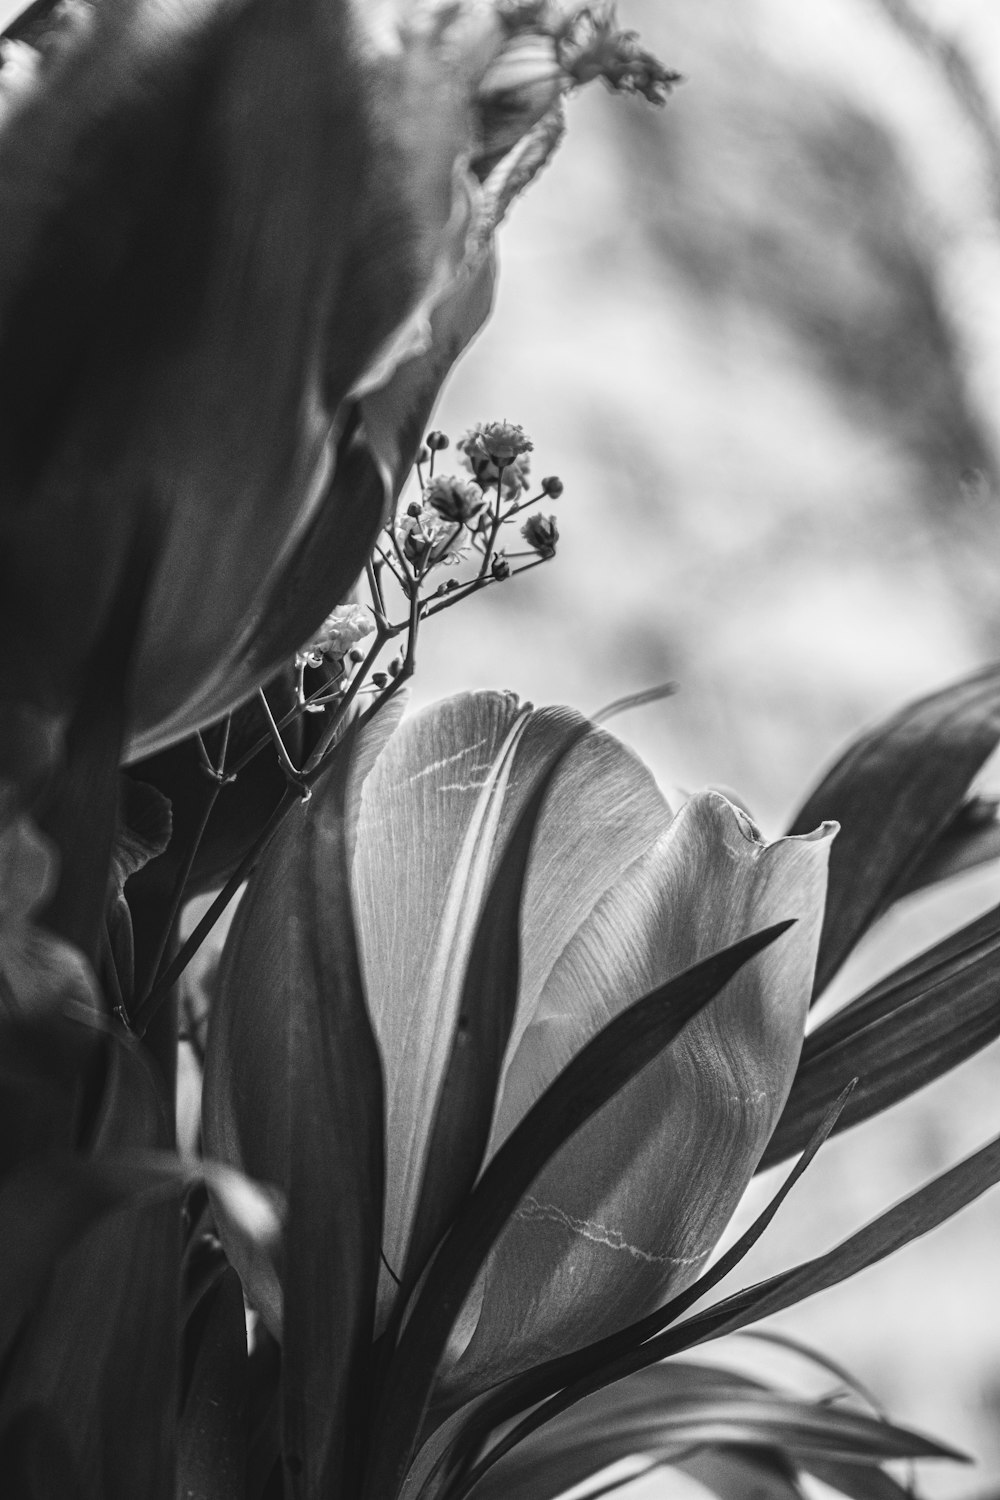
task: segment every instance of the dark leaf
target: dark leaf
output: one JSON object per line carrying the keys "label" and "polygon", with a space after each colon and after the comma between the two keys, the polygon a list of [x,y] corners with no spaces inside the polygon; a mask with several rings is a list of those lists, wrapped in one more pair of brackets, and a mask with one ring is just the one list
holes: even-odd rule
{"label": "dark leaf", "polygon": [[1000,1136],[892,1207],[830,1251],[740,1292],[666,1332],[658,1344],[662,1357],[749,1325],[845,1280],[941,1224],[1000,1180]]}
{"label": "dark leaf", "polygon": [[841,822],[841,832],[831,852],[829,890],[814,991],[818,997],[867,928],[910,884],[923,859],[955,817],[969,785],[1000,739],[1000,668],[995,665],[909,706],[858,739],[829,771],[794,820],[790,832],[806,832],[826,818]]}
{"label": "dark leaf", "polygon": [[[518,1445],[477,1481],[449,1494],[491,1500],[515,1493],[519,1500],[549,1500],[610,1464],[639,1453],[669,1464],[675,1459],[687,1464],[691,1450],[780,1453],[786,1463],[798,1465],[813,1459],[858,1462],[913,1456],[954,1456],[951,1451],[919,1435],[848,1410],[791,1398],[734,1374],[707,1366],[660,1363],[589,1396]],[[776,1494],[788,1495],[788,1479]]]}
{"label": "dark leaf", "polygon": [[[109,1079],[95,1133],[95,1151],[83,1189],[66,1195],[75,1211],[71,1224],[48,1193],[41,1209],[42,1222],[52,1215],[64,1242],[55,1268],[51,1233],[44,1252],[51,1275],[12,1352],[0,1401],[0,1430],[24,1421],[25,1414],[37,1409],[59,1423],[83,1493],[93,1500],[173,1500],[180,1231],[179,1190],[186,1178],[175,1158],[161,1168],[139,1168],[154,1175],[158,1191],[136,1196],[144,1178],[132,1176],[122,1212],[108,1215],[109,1195],[117,1189],[120,1154],[157,1148],[167,1135],[157,1091],[136,1049],[119,1043],[111,1047]],[[94,1210],[95,1181],[101,1211]]]}
{"label": "dark leaf", "polygon": [[619,1014],[578,1053],[510,1135],[486,1169],[430,1269],[406,1327],[390,1373],[383,1411],[375,1417],[375,1429],[385,1436],[372,1461],[365,1493],[373,1498],[397,1495],[414,1450],[435,1375],[454,1322],[497,1236],[538,1173],[563,1142],[678,1035],[686,1023],[717,995],[742,965],[780,936],[791,923],[778,923],[693,966]]}
{"label": "dark leaf", "polygon": [[219,996],[210,1021],[205,1078],[205,1131],[207,1151],[285,1189],[289,1201],[281,1283],[267,1277],[220,1217],[220,1232],[249,1295],[275,1332],[281,1324],[285,1470],[291,1496],[352,1492],[360,1445],[381,1236],[382,1152],[382,1086],[380,1062],[368,1017],[352,917],[345,824],[346,786],[358,732],[353,725],[329,772],[318,782],[311,801],[294,808],[254,873],[228,939]]}
{"label": "dark leaf", "polygon": [[831,1101],[850,1078],[859,1080],[836,1126],[837,1132],[866,1120],[925,1086],[992,1042],[1000,1033],[1000,907],[996,907],[923,953],[842,1008],[806,1038],[791,1093],[758,1170],[768,1169],[800,1149]]}
{"label": "dark leaf", "polygon": [[178,1494],[185,1500],[245,1500],[248,1415],[248,1364],[245,1315],[242,1287],[236,1274],[230,1267],[209,1294],[199,1322],[198,1350],[191,1383],[183,1406],[178,1433]]}

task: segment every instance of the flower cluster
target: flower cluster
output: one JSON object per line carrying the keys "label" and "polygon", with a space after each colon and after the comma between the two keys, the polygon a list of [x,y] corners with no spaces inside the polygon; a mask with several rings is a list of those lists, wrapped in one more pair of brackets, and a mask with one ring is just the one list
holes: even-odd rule
{"label": "flower cluster", "polygon": [[318,631],[296,654],[296,667],[308,666],[319,669],[325,660],[340,665],[354,646],[375,634],[375,626],[370,610],[356,603],[349,603],[335,607]]}

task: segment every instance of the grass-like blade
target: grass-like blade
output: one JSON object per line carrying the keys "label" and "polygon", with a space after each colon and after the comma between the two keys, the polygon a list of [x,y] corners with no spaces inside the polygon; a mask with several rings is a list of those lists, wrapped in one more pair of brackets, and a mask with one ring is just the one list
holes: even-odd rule
{"label": "grass-like blade", "polygon": [[806,833],[828,818],[839,822],[842,830],[831,851],[827,905],[816,971],[814,997],[821,993],[870,924],[904,891],[931,848],[952,823],[973,779],[1000,739],[1000,666],[995,665],[910,705],[856,740],[811,793],[788,832]]}
{"label": "grass-like blade", "polygon": [[661,1357],[737,1330],[795,1304],[854,1275],[941,1224],[1000,1180],[1000,1135],[979,1150],[899,1202],[830,1251],[738,1293],[666,1332],[662,1340]]}
{"label": "grass-like blade", "polygon": [[995,907],[972,923],[943,940],[845,1006],[806,1038],[789,1097],[758,1170],[766,1170],[799,1150],[833,1098],[849,1078],[856,1076],[859,1081],[836,1126],[838,1131],[864,1121],[925,1086],[992,1042],[1000,1033],[1000,907]]}

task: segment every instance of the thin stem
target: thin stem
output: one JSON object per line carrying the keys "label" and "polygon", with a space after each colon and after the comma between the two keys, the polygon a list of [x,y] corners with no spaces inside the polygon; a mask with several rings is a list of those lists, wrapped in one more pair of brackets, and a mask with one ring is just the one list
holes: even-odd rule
{"label": "thin stem", "polygon": [[292,807],[302,800],[300,793],[288,787],[278,806],[255,841],[153,988],[137,1008],[132,1021],[132,1028],[141,1038],[176,982],[257,862]]}
{"label": "thin stem", "polygon": [[307,783],[314,780],[321,762],[332,745],[346,713],[357,694],[366,676],[390,635],[380,627],[376,632],[375,641],[364,660],[357,670],[337,709],[326,726],[317,744],[299,774],[301,779]]}
{"label": "thin stem", "polygon": [[264,689],[260,688],[257,693],[268,723],[269,732],[276,751],[279,762],[288,780],[301,788],[302,782],[301,773],[291,760],[281,737],[280,731],[269,706]]}
{"label": "thin stem", "polygon": [[216,780],[208,789],[208,794],[200,817],[186,854],[177,872],[171,892],[168,910],[151,968],[151,979],[148,994],[154,990],[160,981],[170,938],[182,905],[187,884],[210,817],[221,789],[221,780]]}

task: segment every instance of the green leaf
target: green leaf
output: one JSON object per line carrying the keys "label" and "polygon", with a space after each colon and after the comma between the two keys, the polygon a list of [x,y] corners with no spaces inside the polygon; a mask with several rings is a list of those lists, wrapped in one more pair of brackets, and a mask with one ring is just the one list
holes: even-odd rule
{"label": "green leaf", "polygon": [[578,1053],[517,1126],[489,1164],[429,1270],[393,1362],[382,1410],[375,1415],[375,1428],[385,1436],[378,1451],[373,1454],[365,1492],[369,1497],[397,1495],[413,1453],[432,1385],[454,1322],[492,1245],[529,1187],[558,1148],[678,1035],[687,1022],[721,990],[741,966],[786,931],[790,923],[780,923],[704,960],[620,1013]]}
{"label": "green leaf", "polygon": [[[180,1247],[179,1189],[187,1178],[176,1158],[138,1164],[138,1172],[129,1176],[131,1153],[160,1147],[168,1137],[156,1085],[137,1049],[120,1042],[111,1046],[108,1082],[95,1130],[95,1156],[81,1180],[75,1165],[68,1170],[66,1204],[51,1201],[62,1184],[34,1184],[46,1237],[38,1247],[39,1258],[50,1272],[44,1291],[22,1328],[5,1367],[0,1406],[0,1432],[16,1431],[33,1412],[42,1412],[60,1431],[81,1491],[90,1500],[129,1500],[140,1494],[154,1500],[173,1500]],[[122,1194],[124,1212],[108,1213],[116,1194]],[[14,1205],[23,1215],[28,1205],[22,1195]],[[126,1156],[124,1185],[119,1174],[122,1152]],[[123,1430],[131,1435],[128,1444],[119,1441]],[[152,1191],[139,1193],[152,1176]]]}
{"label": "green leaf", "polygon": [[798,1162],[767,1205],[735,1243],[696,1280],[655,1311],[582,1349],[540,1363],[463,1408],[454,1420],[447,1448],[438,1444],[426,1467],[464,1474],[492,1432],[524,1412],[529,1413],[515,1428],[509,1428],[494,1450],[495,1459],[564,1410],[624,1375],[655,1361],[655,1352],[643,1359],[641,1348],[690,1308],[736,1268],[772,1222],[781,1205],[830,1134],[850,1092],[849,1086],[828,1112]]}
{"label": "green leaf", "polygon": [[245,1315],[242,1288],[236,1274],[230,1267],[205,1299],[207,1304],[199,1320],[198,1347],[191,1384],[184,1402],[178,1430],[178,1494],[185,1500],[244,1500],[246,1490],[248,1367]]}
{"label": "green leaf", "polygon": [[1000,1004],[997,993],[1000,976],[1000,907],[995,907],[972,923],[933,946],[842,1008],[806,1038],[788,1101],[758,1169],[764,1171],[800,1149],[835,1096],[852,1077],[859,1080],[835,1128],[840,1131],[865,1120],[914,1093],[993,1041],[1000,1033]]}
{"label": "green leaf", "polygon": [[812,1459],[802,1465],[808,1472],[850,1500],[913,1500],[913,1490],[904,1487],[883,1470],[875,1466],[850,1462]]}
{"label": "green leaf", "polygon": [[[584,913],[555,961],[506,1071],[492,1140],[502,1142],[571,1057],[624,1006],[707,955],[780,918],[797,917],[796,929],[781,946],[741,972],[714,1008],[694,1020],[681,1039],[614,1099],[541,1173],[499,1240],[463,1319],[464,1347],[455,1339],[445,1383],[453,1399],[624,1327],[695,1278],[731,1216],[781,1111],[798,1058],[822,910],[828,842],[824,835],[766,846],[746,819],[721,796],[706,793],[688,801],[674,820]],[[581,793],[562,813],[585,829],[591,798]],[[549,867],[552,889],[577,894],[569,868]],[[601,844],[595,834],[589,846],[591,864],[601,872]],[[593,791],[615,798],[611,776]],[[536,929],[528,923],[523,938],[528,955]]]}
{"label": "green leaf", "polygon": [[842,824],[831,856],[829,893],[813,993],[818,997],[868,927],[911,883],[923,860],[953,820],[971,782],[1000,739],[1000,667],[995,665],[908,706],[855,741],[810,795],[789,830],[803,833],[827,818]]}
{"label": "green leaf", "polygon": [[845,1280],[943,1223],[1000,1180],[1000,1136],[898,1203],[830,1251],[740,1292],[664,1334],[660,1354],[666,1355],[737,1330],[784,1309]]}
{"label": "green leaf", "polygon": [[284,1458],[290,1495],[351,1491],[360,1445],[381,1237],[383,1124],[381,1067],[368,1016],[351,912],[345,805],[351,756],[364,735],[381,731],[355,724],[309,802],[295,808],[265,853],[241,902],[224,954],[219,996],[210,1020],[204,1087],[204,1131],[208,1152],[284,1189],[289,1201],[281,1285],[220,1221],[220,1233],[250,1298],[283,1342]]}
{"label": "green leaf", "polygon": [[520,813],[484,899],[469,949],[451,1050],[438,1095],[403,1278],[404,1288],[412,1287],[422,1273],[428,1257],[450,1225],[478,1175],[489,1138],[497,1086],[516,1011],[521,973],[519,930],[522,918],[522,900],[529,858],[543,803],[568,753],[591,730],[585,720],[567,729],[565,741],[546,766],[543,759],[537,782]]}
{"label": "green leaf", "polygon": [[[566,709],[530,710],[510,694],[479,693],[449,699],[401,724],[365,782],[358,809],[353,881],[370,1011],[385,1064],[387,1161],[385,1258],[397,1276],[406,1264],[437,1105],[452,1053],[477,923],[508,840],[533,791],[570,735],[587,722]],[[542,814],[525,888],[520,987],[507,1059],[523,1035],[552,967],[587,913],[669,820],[669,812],[650,775],[611,736],[589,733],[563,763]],[[386,1273],[380,1297],[380,1319],[383,1323],[396,1294]],[[475,1107],[492,1111],[494,1088]],[[392,906],[393,922],[384,921],[385,907]]]}
{"label": "green leaf", "polygon": [[[955,1456],[953,1452],[922,1436],[851,1411],[792,1398],[728,1372],[707,1367],[671,1363],[653,1366],[586,1398],[520,1444],[473,1483],[449,1494],[490,1500],[516,1493],[518,1500],[550,1500],[601,1469],[636,1453],[669,1465],[676,1458],[687,1468],[691,1449],[740,1450],[730,1457],[735,1463],[746,1449],[781,1454],[786,1463],[797,1465],[813,1460],[858,1462],[915,1456]],[[777,1494],[788,1495],[787,1483]]]}

